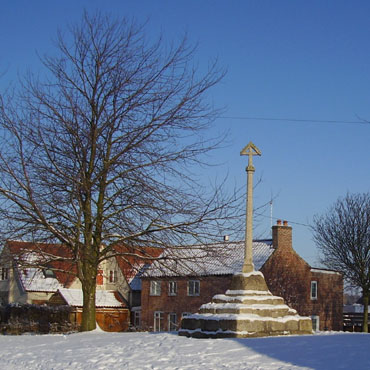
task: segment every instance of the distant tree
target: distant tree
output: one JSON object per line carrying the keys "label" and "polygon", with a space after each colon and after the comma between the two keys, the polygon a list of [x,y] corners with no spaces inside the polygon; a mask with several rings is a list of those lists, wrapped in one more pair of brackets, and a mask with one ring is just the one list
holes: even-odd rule
{"label": "distant tree", "polygon": [[343,198],[338,199],[325,215],[314,217],[313,232],[314,239],[322,255],[322,261],[325,266],[342,272],[345,278],[354,286],[361,288],[364,306],[363,327],[364,332],[368,332],[368,310],[370,287],[370,193],[365,193],[361,194],[348,194]]}
{"label": "distant tree", "polygon": [[[175,46],[166,46],[162,39],[150,44],[146,39],[144,28],[124,19],[115,20],[101,14],[90,15],[85,13],[81,22],[69,28],[68,36],[58,35],[56,44],[59,55],[41,57],[45,69],[41,79],[31,75],[22,79],[19,90],[1,99],[0,185],[2,232],[7,238],[19,238],[40,242],[57,242],[67,247],[83,290],[83,307],[82,330],[95,329],[95,296],[98,265],[104,260],[119,254],[151,259],[143,251],[142,247],[157,247],[180,246],[194,242],[209,241],[227,227],[227,222],[240,216],[233,207],[237,202],[234,193],[227,198],[219,185],[212,189],[201,186],[191,171],[205,163],[201,156],[218,147],[219,141],[207,138],[207,129],[218,113],[206,100],[207,91],[220,81],[225,73],[214,63],[201,75],[193,63],[194,50],[184,39]],[[118,244],[129,248],[119,250]],[[61,259],[50,254],[49,259]]]}

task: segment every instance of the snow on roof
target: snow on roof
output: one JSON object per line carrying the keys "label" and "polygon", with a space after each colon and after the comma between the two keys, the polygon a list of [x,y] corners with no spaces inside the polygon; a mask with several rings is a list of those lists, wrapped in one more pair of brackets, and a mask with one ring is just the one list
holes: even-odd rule
{"label": "snow on roof", "polygon": [[[244,240],[240,242],[230,242],[211,245],[199,246],[190,246],[187,248],[176,248],[166,249],[162,255],[160,260],[154,261],[152,265],[143,273],[143,277],[180,276],[185,276],[198,275],[202,276],[211,275],[224,275],[233,274],[241,271],[244,261],[244,251],[245,247]],[[274,250],[271,240],[253,241],[253,261],[256,270],[259,270],[269,257]]]}
{"label": "snow on roof", "polygon": [[[114,291],[102,290],[96,290],[96,307],[114,307],[121,308],[125,307],[124,303],[119,301]],[[82,290],[78,289],[71,289],[60,288],[58,291],[64,299],[68,305],[76,307],[83,307],[83,294]]]}
{"label": "snow on roof", "polygon": [[[65,246],[58,244],[37,243],[9,240],[6,245],[11,255],[21,281],[25,290],[40,291],[56,291],[59,287],[65,287],[70,285],[75,278],[76,268],[74,262],[70,257],[70,252]],[[46,280],[43,271],[44,267],[53,270],[53,278],[49,277]],[[51,279],[55,280],[53,283]]]}
{"label": "snow on roof", "polygon": [[56,292],[59,288],[63,288],[63,285],[54,277],[46,277],[42,269],[38,268],[28,268],[24,269],[18,269],[18,274],[22,285],[25,291],[44,292]]}
{"label": "snow on roof", "polygon": [[326,269],[320,268],[311,268],[312,273],[313,272],[316,272],[326,274],[333,274],[340,275],[342,274],[338,271]]}
{"label": "snow on roof", "polygon": [[147,269],[149,268],[150,264],[146,264],[148,263],[144,264],[143,264],[134,277],[129,280],[129,285],[132,290],[141,290],[142,284],[141,278]]}

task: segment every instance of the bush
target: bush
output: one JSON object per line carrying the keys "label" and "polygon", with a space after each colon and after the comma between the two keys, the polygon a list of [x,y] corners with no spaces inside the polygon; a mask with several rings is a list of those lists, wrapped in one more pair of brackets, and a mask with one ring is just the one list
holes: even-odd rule
{"label": "bush", "polygon": [[15,304],[8,304],[8,305],[0,307],[0,329],[2,334],[8,334],[19,335],[27,332],[44,334],[49,333],[68,333],[77,331],[76,326],[70,320],[71,307],[67,306],[55,306],[24,304],[25,305]]}

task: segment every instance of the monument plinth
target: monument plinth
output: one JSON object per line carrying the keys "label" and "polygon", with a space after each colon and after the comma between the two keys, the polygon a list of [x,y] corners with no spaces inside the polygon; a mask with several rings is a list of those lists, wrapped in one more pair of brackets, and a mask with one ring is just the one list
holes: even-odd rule
{"label": "monument plinth", "polygon": [[300,317],[295,310],[288,307],[284,302],[283,298],[272,295],[267,286],[262,273],[258,271],[254,271],[252,242],[253,238],[253,175],[255,171],[252,161],[255,155],[261,155],[260,151],[251,141],[239,154],[248,155],[247,178],[247,194],[246,211],[245,246],[244,264],[241,272],[233,275],[230,289],[223,294],[214,295],[211,302],[201,306],[198,313],[187,316],[182,319],[179,335],[196,338],[249,337],[255,337],[296,334],[312,334],[312,323],[310,317]]}

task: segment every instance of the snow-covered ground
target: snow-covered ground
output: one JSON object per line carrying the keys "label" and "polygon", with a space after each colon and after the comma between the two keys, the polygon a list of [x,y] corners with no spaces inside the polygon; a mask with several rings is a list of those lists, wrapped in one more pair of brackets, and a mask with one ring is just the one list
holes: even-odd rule
{"label": "snow-covered ground", "polygon": [[312,369],[370,369],[370,334],[329,333],[304,336],[277,337],[244,339],[190,339],[170,333],[106,333],[99,331],[66,335],[42,335],[0,336],[0,369],[92,369],[203,369]]}

